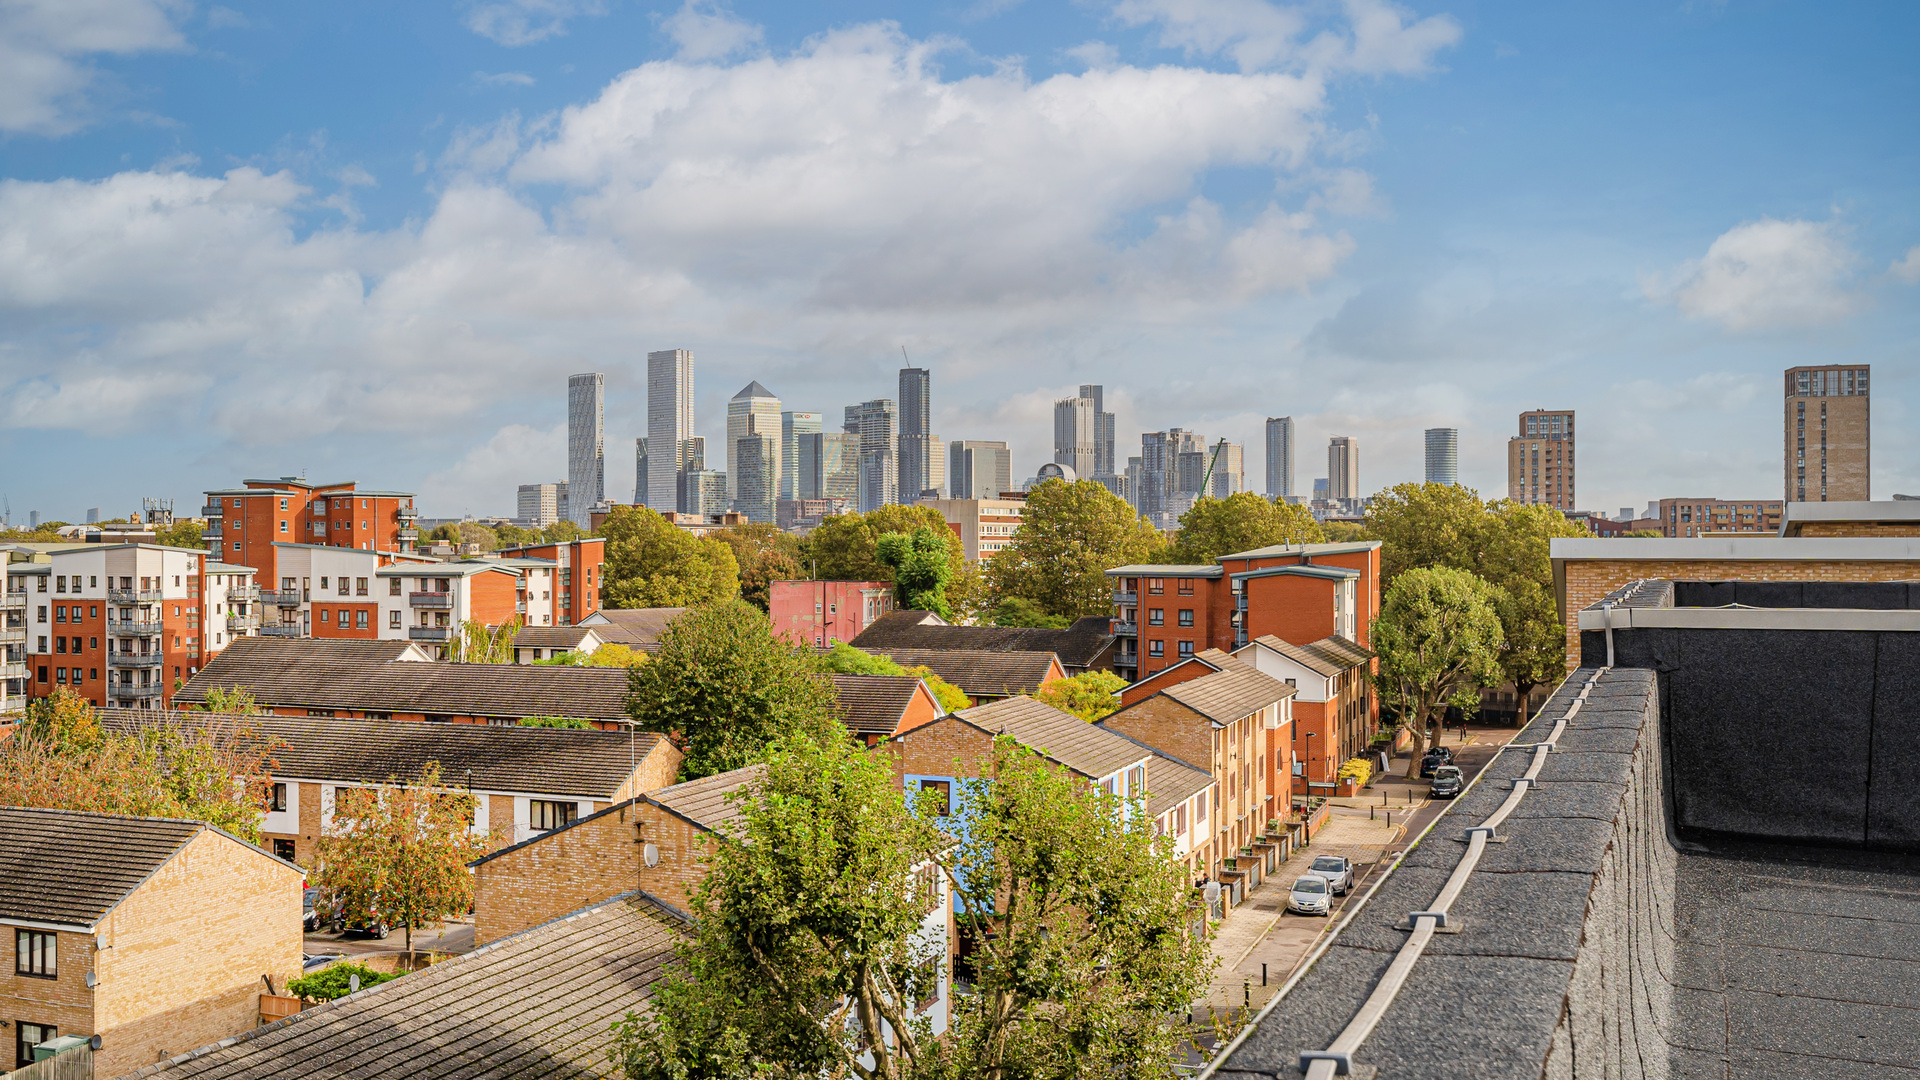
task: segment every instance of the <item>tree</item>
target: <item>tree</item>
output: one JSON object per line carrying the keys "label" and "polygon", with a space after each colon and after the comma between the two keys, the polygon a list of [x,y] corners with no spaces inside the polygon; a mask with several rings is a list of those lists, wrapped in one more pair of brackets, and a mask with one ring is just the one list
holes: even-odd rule
{"label": "tree", "polygon": [[540,542],[548,544],[567,543],[588,537],[588,532],[575,522],[568,519],[561,519],[541,530],[539,537]]}
{"label": "tree", "polygon": [[1127,681],[1110,671],[1092,670],[1045,684],[1033,696],[1035,700],[1072,714],[1090,723],[1098,720],[1116,711],[1119,706],[1117,694],[1128,685]]}
{"label": "tree", "polygon": [[558,653],[550,657],[532,661],[533,664],[551,666],[602,667],[619,667],[632,668],[648,662],[650,656],[642,651],[637,651],[622,643],[605,643],[590,653],[571,651]]}
{"label": "tree", "polygon": [[491,552],[497,549],[499,545],[498,537],[491,528],[476,522],[464,521],[457,525],[459,535],[458,542],[462,545],[474,545],[482,552]]}
{"label": "tree", "polygon": [[458,663],[482,663],[497,664],[512,663],[514,658],[513,643],[522,625],[517,617],[497,627],[492,627],[475,620],[464,620],[452,649],[452,661]]}
{"label": "tree", "polygon": [[438,526],[429,532],[424,539],[429,542],[456,544],[460,543],[460,530],[457,523],[448,522]]}
{"label": "tree", "polygon": [[904,667],[886,656],[866,652],[842,642],[837,642],[830,650],[818,658],[819,669],[824,673],[912,676],[922,679],[943,709],[950,711],[971,707],[973,703],[959,688],[941,678],[926,666]]}
{"label": "tree", "polygon": [[888,533],[909,533],[924,527],[947,536],[949,558],[957,572],[964,560],[964,548],[939,511],[927,506],[886,505],[864,514],[845,514],[828,517],[804,539],[801,563],[815,580],[894,581],[892,568],[878,557],[878,538]]}
{"label": "tree", "polygon": [[984,570],[979,561],[960,559],[956,565],[956,569],[945,590],[945,595],[951,612],[950,621],[964,625],[978,625],[992,603],[991,590]]}
{"label": "tree", "polygon": [[1408,775],[1413,775],[1424,752],[1437,742],[1437,733],[1429,737],[1429,728],[1447,704],[1469,710],[1477,706],[1479,688],[1495,684],[1500,676],[1501,624],[1497,609],[1500,592],[1469,572],[1443,567],[1423,567],[1405,571],[1388,591],[1372,630],[1372,644],[1380,659],[1375,682],[1383,703],[1413,727],[1417,742]]}
{"label": "tree", "polygon": [[237,685],[229,688],[213,687],[206,691],[203,702],[192,711],[237,715],[258,715],[264,712],[249,689],[244,686]]}
{"label": "tree", "polygon": [[331,1001],[353,992],[353,977],[358,975],[358,987],[363,989],[399,978],[403,972],[381,973],[357,962],[341,962],[291,980],[285,986],[289,994],[307,1001]]}
{"label": "tree", "polygon": [[591,721],[583,718],[555,716],[531,716],[519,718],[518,726],[540,728],[576,730],[590,730],[594,727]]}
{"label": "tree", "polygon": [[739,566],[729,545],[712,537],[698,537],[672,524],[650,509],[623,505],[615,507],[600,531],[606,539],[602,595],[604,606],[617,609],[626,608],[695,606],[739,597]]}
{"label": "tree", "polygon": [[1417,567],[1446,567],[1474,571],[1488,524],[1488,510],[1473,489],[1440,483],[1401,483],[1377,494],[1367,503],[1366,526],[1369,536],[1382,542],[1382,589],[1390,589],[1398,575]]}
{"label": "tree", "polygon": [[835,695],[831,685],[815,677],[815,665],[808,650],[775,637],[765,615],[742,601],[730,600],[695,609],[676,618],[665,631],[653,660],[631,670],[627,712],[641,729],[668,735],[685,754],[680,779],[690,780],[754,763],[775,739],[803,732],[821,733],[839,727]]}
{"label": "tree", "polygon": [[952,615],[945,596],[945,589],[954,572],[949,549],[952,533],[943,527],[937,532],[922,525],[911,533],[889,533],[881,535],[876,542],[876,555],[893,573],[897,607],[904,609],[930,611],[945,619]]}
{"label": "tree", "polygon": [[415,782],[390,779],[383,785],[335,788],[333,813],[317,844],[313,883],[348,925],[396,925],[406,927],[406,949],[411,952],[411,928],[471,910],[474,884],[466,865],[492,848],[491,837],[473,834],[474,796],[445,786],[438,762],[429,762]]}
{"label": "tree", "polygon": [[1069,617],[1048,614],[1032,601],[1020,596],[1010,596],[1003,599],[986,614],[986,621],[989,625],[1005,627],[1025,627],[1058,629],[1068,627],[1072,621]]}
{"label": "tree", "polygon": [[194,549],[204,549],[203,526],[198,520],[182,519],[170,525],[157,529],[155,542],[159,545]]}
{"label": "tree", "polygon": [[499,548],[519,547],[537,542],[539,538],[538,532],[504,522],[495,527],[494,532]]}
{"label": "tree", "polygon": [[688,898],[693,919],[676,949],[679,961],[653,988],[653,1008],[617,1024],[616,1061],[633,1080],[682,1080],[689,1077],[856,1077],[898,1080],[926,1075],[914,1066],[939,1052],[932,1031],[913,1006],[935,987],[947,947],[944,933],[930,938],[921,929],[932,898],[916,874],[944,842],[927,811],[915,812],[903,800],[888,757],[842,739],[782,741],[769,757],[766,775],[740,802],[740,812],[708,846],[710,870]]}
{"label": "tree", "polygon": [[1224,499],[1201,497],[1181,518],[1174,544],[1174,562],[1187,564],[1209,564],[1220,556],[1275,545],[1325,542],[1326,532],[1306,507],[1268,499],[1250,492],[1237,492]]}
{"label": "tree", "polygon": [[1498,606],[1503,627],[1502,669],[1515,685],[1519,700],[1519,720],[1525,722],[1528,697],[1532,689],[1563,675],[1565,668],[1565,631],[1553,593],[1550,547],[1551,539],[1592,536],[1586,526],[1569,521],[1563,513],[1550,506],[1521,504],[1503,499],[1490,505],[1475,571],[1502,593]]}
{"label": "tree", "polygon": [[793,580],[805,577],[798,562],[802,542],[798,538],[766,523],[750,523],[720,531],[715,535],[731,549],[739,568],[742,598],[764,611],[770,610],[770,584],[778,580]]}
{"label": "tree", "polygon": [[196,714],[155,719],[126,734],[102,729],[89,702],[64,687],[30,705],[25,723],[0,749],[0,804],[143,816],[162,816],[204,821],[256,843],[261,812],[272,782],[270,772],[275,744],[242,718]]}
{"label": "tree", "polygon": [[1149,561],[1164,554],[1165,544],[1159,532],[1123,500],[1099,483],[1085,479],[1070,484],[1054,478],[1029,491],[1019,530],[991,562],[987,573],[997,595],[1025,597],[1052,615],[1075,618],[1112,612],[1112,586],[1105,576],[1107,568]]}

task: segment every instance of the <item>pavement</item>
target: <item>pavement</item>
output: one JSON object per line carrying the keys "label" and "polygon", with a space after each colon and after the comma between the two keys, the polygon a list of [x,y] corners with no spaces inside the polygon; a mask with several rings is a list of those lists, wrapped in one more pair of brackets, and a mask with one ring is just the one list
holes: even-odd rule
{"label": "pavement", "polygon": [[[305,934],[303,950],[307,955],[340,954],[351,957],[403,953],[406,946],[405,930],[395,929],[383,940],[353,930],[343,934],[324,932]],[[475,943],[475,928],[471,922],[451,921],[433,926],[415,928],[412,936],[414,951],[462,954],[473,950]]]}
{"label": "pavement", "polygon": [[[1218,963],[1206,998],[1195,1005],[1202,1020],[1206,1010],[1259,1009],[1312,951],[1322,935],[1338,924],[1347,904],[1365,893],[1378,873],[1451,802],[1428,799],[1429,781],[1406,778],[1408,756],[1392,758],[1391,770],[1354,796],[1329,799],[1334,809],[1322,830],[1215,927],[1209,943]],[[1327,917],[1300,916],[1284,911],[1288,892],[1315,856],[1328,854],[1344,855],[1356,864],[1356,884],[1346,897],[1337,897]],[[1449,729],[1441,744],[1453,749],[1464,774],[1471,778],[1517,733],[1518,728]]]}

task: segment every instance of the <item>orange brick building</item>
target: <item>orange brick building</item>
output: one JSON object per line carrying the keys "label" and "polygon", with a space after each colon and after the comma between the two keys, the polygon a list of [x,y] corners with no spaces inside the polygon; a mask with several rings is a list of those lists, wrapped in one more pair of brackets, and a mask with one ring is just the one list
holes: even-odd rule
{"label": "orange brick building", "polygon": [[246,479],[242,487],[207,491],[203,513],[209,520],[202,537],[222,561],[256,568],[261,582],[276,582],[281,576],[275,544],[287,543],[311,544],[377,552],[410,552],[418,539],[412,493],[357,489],[353,481],[312,485],[298,476],[274,480]]}
{"label": "orange brick building", "polygon": [[586,537],[568,542],[528,545],[503,549],[497,553],[500,557],[544,560],[554,565],[556,587],[553,606],[554,625],[576,625],[601,608],[605,541],[597,537]]}

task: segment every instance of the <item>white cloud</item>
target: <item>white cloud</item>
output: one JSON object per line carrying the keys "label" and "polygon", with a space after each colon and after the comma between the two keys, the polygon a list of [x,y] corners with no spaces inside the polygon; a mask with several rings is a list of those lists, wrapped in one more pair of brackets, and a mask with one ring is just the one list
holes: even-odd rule
{"label": "white cloud", "polygon": [[565,34],[568,21],[574,18],[605,15],[607,8],[601,0],[481,0],[468,5],[465,23],[470,30],[499,44],[510,47],[530,45]]}
{"label": "white cloud", "polygon": [[662,28],[678,47],[678,58],[690,61],[718,60],[756,48],[764,42],[764,28],[738,18],[715,0],[686,0],[679,10],[662,21]]}
{"label": "white cloud", "polygon": [[1838,223],[1765,218],[1737,225],[1713,241],[1704,259],[1677,268],[1670,283],[1655,279],[1645,284],[1650,298],[1676,303],[1687,316],[1713,320],[1734,331],[1831,323],[1859,310],[1865,301],[1849,287],[1859,258],[1843,239]]}
{"label": "white cloud", "polygon": [[1909,284],[1920,283],[1920,245],[1915,245],[1908,250],[1903,258],[1895,261],[1889,267],[1889,272],[1898,279]]}
{"label": "white cloud", "polygon": [[[441,508],[447,516],[470,513],[476,516],[498,512],[500,507],[514,507],[518,483],[550,482],[555,478],[540,473],[532,462],[565,462],[567,425],[563,424],[543,429],[524,424],[512,424],[499,429],[487,441],[470,449],[455,465],[428,474],[421,483],[419,495],[425,504]],[[609,484],[610,494],[616,490]]]}
{"label": "white cloud", "polygon": [[490,87],[505,86],[534,86],[537,80],[529,74],[522,72],[511,72],[491,73],[476,71],[473,76],[474,83]]}
{"label": "white cloud", "polygon": [[1285,6],[1262,0],[1117,0],[1112,14],[1125,25],[1157,27],[1159,45],[1182,50],[1189,56],[1225,56],[1246,72],[1276,69],[1303,70],[1318,76],[1346,71],[1368,74],[1419,74],[1431,69],[1435,53],[1456,43],[1462,35],[1458,23],[1446,14],[1417,19],[1409,10],[1384,0],[1343,0],[1345,23],[1326,26],[1310,37],[1315,9],[1305,5]]}
{"label": "white cloud", "polygon": [[188,5],[174,0],[8,0],[0,5],[0,131],[60,136],[85,126],[97,113],[89,94],[101,75],[88,61],[89,57],[182,49],[187,45],[177,25]]}
{"label": "white cloud", "polygon": [[1112,68],[1119,65],[1118,51],[1115,47],[1103,41],[1094,40],[1063,50],[1063,54],[1077,61],[1088,69],[1097,70]]}

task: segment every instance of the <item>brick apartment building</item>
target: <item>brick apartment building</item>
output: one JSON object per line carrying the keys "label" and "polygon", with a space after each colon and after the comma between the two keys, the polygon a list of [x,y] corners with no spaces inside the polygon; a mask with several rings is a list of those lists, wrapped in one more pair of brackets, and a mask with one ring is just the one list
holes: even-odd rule
{"label": "brick apartment building", "polygon": [[1789,368],[1784,372],[1784,498],[1790,502],[1830,502],[1870,500],[1871,421],[1870,366],[1821,365]]}
{"label": "brick apartment building", "polygon": [[1523,505],[1545,504],[1567,513],[1576,510],[1575,410],[1549,410],[1541,409],[1520,413],[1517,435],[1509,440],[1509,499]]}
{"label": "brick apartment building", "polygon": [[992,557],[1011,544],[1022,523],[1025,506],[1024,499],[920,499],[919,504],[937,509],[962,543],[964,557],[971,561]]}
{"label": "brick apartment building", "polygon": [[792,581],[773,581],[769,588],[769,612],[774,634],[799,644],[825,648],[843,642],[850,643],[876,621],[894,610],[894,586],[891,582],[869,581]]}
{"label": "brick apartment building", "polygon": [[[552,625],[578,625],[601,608],[605,549],[605,538],[583,537],[572,541],[523,545],[501,549],[496,555],[505,560],[538,561],[527,565],[545,564],[551,567],[551,586],[542,585],[541,591],[552,591]],[[526,625],[549,625],[528,620]]]}
{"label": "brick apartment building", "polygon": [[207,491],[203,514],[209,521],[202,538],[223,562],[255,568],[260,582],[277,582],[282,576],[277,545],[290,543],[328,546],[383,553],[412,552],[418,539],[412,493],[358,489],[353,481],[313,485],[299,477],[283,477],[276,480],[248,479],[241,487]]}
{"label": "brick apartment building", "polygon": [[100,1037],[93,1076],[121,1076],[189,1050],[243,1034],[261,1023],[260,996],[281,989],[302,970],[302,870],[201,822],[14,807],[0,808],[0,864],[8,868],[0,892],[0,916],[12,977],[0,995],[0,1014],[8,1023],[10,1069],[31,1063],[33,1046],[61,1036]]}
{"label": "brick apartment building", "polygon": [[1688,498],[1665,498],[1658,502],[1658,523],[1652,526],[1661,530],[1669,539],[1731,533],[1777,534],[1781,525],[1785,504],[1779,500],[1732,500]]}

